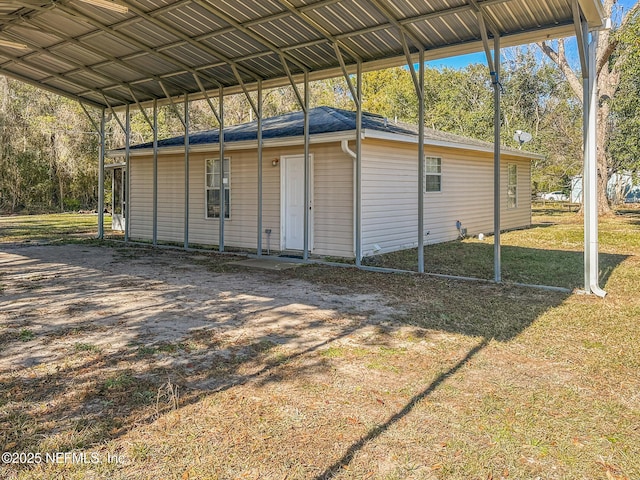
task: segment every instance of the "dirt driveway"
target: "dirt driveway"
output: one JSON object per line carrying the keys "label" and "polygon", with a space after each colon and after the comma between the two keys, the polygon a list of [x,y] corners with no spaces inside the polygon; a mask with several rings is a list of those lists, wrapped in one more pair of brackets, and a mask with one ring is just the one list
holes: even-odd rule
{"label": "dirt driveway", "polygon": [[[4,244],[0,253],[0,443],[7,452],[87,452],[124,458],[124,463],[20,465],[0,465],[2,478],[54,478],[64,470],[66,478],[331,478],[338,470],[350,478],[367,478],[374,470],[380,478],[430,478],[439,467],[443,444],[450,435],[451,417],[436,418],[423,400],[439,391],[464,407],[474,389],[461,398],[440,386],[491,345],[511,339],[563,297],[484,284],[456,284],[424,277],[375,274],[348,269],[306,266],[278,272],[239,266],[240,257],[119,246]],[[402,452],[413,448],[410,458]],[[528,308],[519,307],[526,298]]]}
{"label": "dirt driveway", "polygon": [[[172,349],[194,337],[215,336],[216,348],[202,348],[198,360],[209,363],[213,357],[243,356],[243,352],[232,349],[239,344],[295,350],[308,349],[356,332],[361,335],[398,313],[382,295],[330,291],[315,284],[260,269],[237,267],[238,257],[220,257],[171,251],[63,245],[5,248],[0,258],[4,288],[0,310],[5,337],[18,336],[24,341],[4,346],[0,364],[0,372],[59,360],[76,348],[100,351],[104,354],[114,354],[133,345],[145,351],[166,349],[173,365],[180,364],[179,351],[198,350],[198,346]],[[206,388],[203,384],[188,382],[191,387]],[[163,355],[153,359],[163,364]]]}

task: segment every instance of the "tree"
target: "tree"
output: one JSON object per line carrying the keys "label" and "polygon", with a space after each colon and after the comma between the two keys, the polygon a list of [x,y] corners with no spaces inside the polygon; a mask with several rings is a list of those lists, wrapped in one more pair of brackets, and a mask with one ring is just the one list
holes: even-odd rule
{"label": "tree", "polygon": [[[611,102],[619,88],[623,68],[627,55],[623,48],[627,28],[633,21],[640,10],[640,3],[637,2],[622,19],[619,26],[614,30],[604,30],[600,32],[596,52],[596,60],[597,90],[599,99],[597,141],[597,174],[599,214],[606,215],[612,213],[606,194],[608,180],[611,173],[610,169],[611,161],[610,152],[607,147],[611,131],[611,125],[609,121],[611,110]],[[548,41],[539,42],[538,45],[543,52],[562,72],[575,96],[581,101],[583,97],[583,86],[578,74],[572,67],[566,56],[564,39],[560,39],[554,48]],[[604,0],[604,9],[605,17],[611,18],[618,0]]]}
{"label": "tree", "polygon": [[620,37],[625,46],[626,53],[622,70],[618,91],[611,104],[611,134],[608,146],[612,159],[611,170],[619,172],[630,172],[640,175],[640,117],[638,113],[640,109],[640,18],[636,17],[629,22],[628,26]]}

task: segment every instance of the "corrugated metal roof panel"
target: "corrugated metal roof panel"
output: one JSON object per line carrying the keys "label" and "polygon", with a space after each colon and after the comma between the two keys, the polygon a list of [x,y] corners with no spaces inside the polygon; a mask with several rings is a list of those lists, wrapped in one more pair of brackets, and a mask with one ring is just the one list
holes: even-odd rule
{"label": "corrugated metal roof panel", "polygon": [[159,19],[168,22],[188,35],[193,36],[204,35],[211,32],[225,28],[230,26],[218,17],[211,16],[206,9],[196,4],[190,4],[181,8],[169,11],[158,16]]}
{"label": "corrugated metal roof panel", "polygon": [[185,62],[196,68],[220,61],[220,59],[200,50],[197,50],[190,45],[183,43],[162,51],[166,54],[179,61]]}
{"label": "corrugated metal roof panel", "polygon": [[94,67],[96,71],[101,72],[113,78],[118,78],[125,82],[132,82],[146,78],[134,70],[127,68],[122,65],[115,63],[107,63],[105,64]]}
{"label": "corrugated metal roof panel", "polygon": [[215,6],[236,20],[243,23],[249,21],[256,20],[275,13],[284,11],[286,9],[279,3],[272,0],[256,0],[241,2],[225,0],[219,0],[214,2]]}
{"label": "corrugated metal roof panel", "polygon": [[177,36],[147,21],[141,21],[134,25],[118,28],[118,32],[125,34],[149,47],[154,48],[161,47],[172,42],[176,42],[182,40]]}
{"label": "corrugated metal roof panel", "polygon": [[124,42],[124,41],[112,35],[104,33],[95,33],[94,35],[83,37],[82,42],[93,47],[98,50],[110,55],[117,57],[124,57],[135,52],[139,52],[139,49],[132,45]]}
{"label": "corrugated metal roof panel", "polygon": [[232,59],[236,57],[254,53],[264,50],[264,46],[242,33],[234,32],[230,32],[230,33],[201,41],[201,43],[219,51],[228,57]]}
{"label": "corrugated metal roof panel", "polygon": [[[285,54],[293,71],[326,71],[314,77],[334,75],[340,71],[333,45],[338,41],[348,66],[363,60],[366,70],[381,65],[399,65],[405,62],[401,32],[405,32],[412,52],[421,46],[427,49],[427,58],[435,58],[447,52],[464,53],[481,50],[477,9],[483,12],[491,29],[495,26],[505,38],[503,44],[517,43],[521,39],[530,42],[551,35],[571,34],[573,30],[572,0],[453,0],[216,0],[135,0],[127,13],[120,13],[79,1],[47,3],[26,7],[0,6],[0,39],[29,44],[34,48],[18,51],[8,51],[0,59],[0,72],[36,83],[47,77],[72,73],[60,86],[60,93],[73,95],[80,91],[90,95],[84,85],[90,79],[97,85],[106,85],[111,78],[113,89],[121,82],[141,82],[145,84],[142,95],[150,91],[149,80],[159,76],[181,78],[169,88],[171,92],[198,92],[199,88],[193,78],[193,69],[201,70],[201,78],[208,85],[237,86],[238,81],[227,63],[236,63],[244,81],[278,79],[281,84],[289,83],[279,55]],[[602,24],[600,0],[577,0],[590,26]],[[124,102],[134,102],[123,88]],[[75,77],[78,84],[72,90],[69,86]],[[40,68],[29,63],[41,59]]]}
{"label": "corrugated metal roof panel", "polygon": [[321,34],[315,31],[304,23],[299,19],[292,16],[288,16],[284,18],[279,18],[263,23],[257,25],[251,26],[252,30],[266,38],[279,47],[285,47],[312,40],[323,38]]}

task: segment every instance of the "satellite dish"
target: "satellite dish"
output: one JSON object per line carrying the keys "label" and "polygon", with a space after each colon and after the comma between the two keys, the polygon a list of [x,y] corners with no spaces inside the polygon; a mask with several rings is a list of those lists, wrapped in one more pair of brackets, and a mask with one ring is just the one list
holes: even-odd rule
{"label": "satellite dish", "polygon": [[522,131],[523,130],[516,130],[513,139],[519,143],[519,148],[522,148],[522,145],[532,140],[532,136],[530,133]]}

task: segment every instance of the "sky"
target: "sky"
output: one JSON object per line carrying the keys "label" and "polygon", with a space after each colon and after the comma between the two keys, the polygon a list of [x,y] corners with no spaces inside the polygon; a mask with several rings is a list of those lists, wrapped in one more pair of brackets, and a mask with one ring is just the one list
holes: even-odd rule
{"label": "sky", "polygon": [[[475,53],[425,62],[426,66],[434,68],[443,68],[447,67],[457,69],[462,69],[471,64],[478,63],[486,65],[486,57],[484,52]],[[566,53],[571,63],[577,65],[579,61],[577,57],[577,49],[575,39],[572,39],[566,42]],[[620,16],[631,8],[638,0],[618,0],[618,8],[621,10],[616,14]],[[620,20],[614,18],[614,20]]]}

